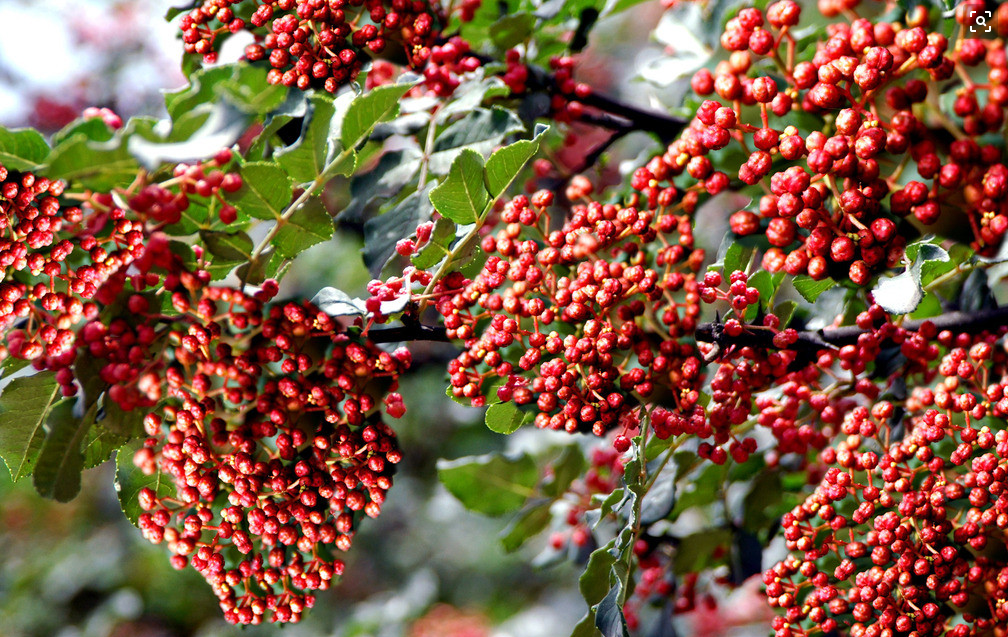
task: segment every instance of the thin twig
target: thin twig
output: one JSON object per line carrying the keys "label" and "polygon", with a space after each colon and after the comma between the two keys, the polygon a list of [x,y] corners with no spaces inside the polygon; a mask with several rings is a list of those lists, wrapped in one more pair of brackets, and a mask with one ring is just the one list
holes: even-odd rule
{"label": "thin twig", "polygon": [[[993,330],[1008,324],[1008,307],[971,312],[955,311],[931,318],[905,321],[901,325],[905,330],[913,332],[918,331],[924,323],[929,322],[939,331],[946,330],[955,330],[959,332],[971,333],[987,330]],[[715,322],[698,325],[695,335],[697,341],[715,344],[723,349],[729,346],[752,347],[776,349],[773,343],[774,331],[767,328],[748,326],[739,336],[730,336],[725,333],[723,324]],[[867,331],[857,326],[845,326],[799,332],[797,341],[787,348],[792,350],[817,351],[827,349],[834,349],[857,342],[859,336]]]}

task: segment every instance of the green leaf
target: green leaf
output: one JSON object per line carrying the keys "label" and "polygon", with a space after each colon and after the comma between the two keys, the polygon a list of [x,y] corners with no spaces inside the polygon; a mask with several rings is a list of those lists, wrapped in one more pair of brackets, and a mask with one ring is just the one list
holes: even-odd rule
{"label": "green leaf", "polygon": [[332,219],[323,205],[316,198],[299,207],[283,224],[274,238],[272,243],[278,254],[288,258],[294,258],[309,247],[328,240],[332,238],[334,230]]}
{"label": "green leaf", "polygon": [[453,221],[445,218],[440,218],[435,221],[435,226],[430,239],[411,260],[416,267],[423,269],[429,268],[438,263],[451,252],[451,247],[461,230]]}
{"label": "green leaf", "polygon": [[640,520],[642,524],[648,525],[666,518],[672,511],[676,502],[676,469],[670,465],[666,465],[663,470],[654,481],[648,491],[644,495],[641,501]]}
{"label": "green leaf", "polygon": [[136,131],[135,120],[130,120],[124,137],[128,137],[126,147],[130,154],[149,170],[156,170],[164,164],[195,163],[213,155],[221,149],[231,147],[248,128],[248,115],[241,112],[228,102],[220,101],[211,105],[206,119],[200,127],[185,138],[181,137],[181,131],[172,130],[171,140],[165,140],[151,130]]}
{"label": "green leaf", "polygon": [[143,420],[146,414],[142,409],[123,410],[117,403],[106,396],[104,403],[104,415],[99,421],[100,428],[128,439],[144,435]]}
{"label": "green leaf", "polygon": [[635,494],[631,490],[620,487],[614,490],[609,494],[604,497],[597,496],[593,496],[593,506],[596,502],[595,498],[598,498],[598,519],[593,526],[594,528],[600,522],[614,512],[620,510],[635,499]]}
{"label": "green leaf", "polygon": [[604,599],[611,587],[611,575],[613,566],[617,559],[613,553],[616,543],[615,538],[607,544],[594,550],[589,557],[587,564],[579,579],[579,589],[583,597],[590,607],[593,607]]}
{"label": "green leaf", "polygon": [[212,275],[212,280],[217,281],[224,279],[239,265],[247,262],[253,249],[251,240],[245,232],[231,233],[216,231],[200,230],[200,235],[206,245],[211,257],[209,265],[204,268]]}
{"label": "green leaf", "polygon": [[485,176],[486,186],[491,198],[495,200],[502,195],[516,178],[524,166],[538,151],[540,137],[547,129],[543,127],[537,129],[535,136],[530,140],[520,140],[495,151],[486,162],[485,169]]}
{"label": "green leaf", "polygon": [[800,295],[807,301],[811,303],[815,303],[820,294],[837,285],[837,282],[831,278],[827,278],[820,280],[816,280],[806,275],[800,275],[793,278],[793,285]]}
{"label": "green leaf", "polygon": [[619,13],[644,2],[646,0],[616,0],[608,2],[604,11],[605,15],[612,15]]}
{"label": "green leaf", "polygon": [[732,539],[732,533],[725,529],[707,529],[682,538],[677,548],[674,563],[674,572],[679,575],[698,571],[712,564],[711,555],[720,547],[730,546]]}
{"label": "green leaf", "polygon": [[780,320],[780,327],[783,328],[787,327],[797,308],[797,303],[791,300],[787,300],[778,304],[773,308],[773,312]]}
{"label": "green leaf", "polygon": [[503,402],[490,405],[487,410],[485,416],[485,424],[492,431],[502,434],[511,434],[523,425],[532,420],[533,416],[532,412],[525,412],[521,410],[512,402]]}
{"label": "green leaf", "polygon": [[234,72],[234,65],[223,65],[214,67],[200,69],[190,75],[189,80],[190,84],[177,90],[165,93],[165,106],[170,118],[174,121],[183,114],[193,110],[203,104],[213,103],[216,97],[215,86],[223,82],[228,81]]}
{"label": "green leaf", "polygon": [[399,100],[413,87],[413,83],[400,84],[381,86],[359,96],[352,102],[343,119],[340,131],[340,142],[344,148],[353,149],[366,140],[377,123],[393,118],[399,112]]}
{"label": "green leaf", "polygon": [[15,482],[24,477],[31,474],[45,438],[44,424],[49,413],[60,397],[60,390],[53,373],[46,372],[15,378],[7,384],[0,395],[0,454]]}
{"label": "green leaf", "polygon": [[391,202],[387,200],[397,198],[411,181],[418,171],[422,154],[418,148],[413,145],[406,148],[390,151],[382,155],[374,169],[366,173],[354,175],[350,185],[351,202],[340,212],[340,217],[353,219],[359,216],[372,201],[379,198],[385,200],[386,209]]}
{"label": "green leaf", "polygon": [[231,203],[242,212],[261,219],[279,219],[287,205],[291,202],[293,192],[290,178],[275,164],[268,162],[252,162],[242,166],[240,172],[243,182],[242,188],[229,198]]}
{"label": "green leaf", "polygon": [[[289,91],[285,100],[277,109],[264,118],[263,128],[255,137],[245,155],[246,161],[255,161],[264,159],[273,152],[272,145],[275,134],[285,125],[295,118],[306,117],[308,109],[308,94],[301,91]],[[281,142],[279,146],[284,146]]]}
{"label": "green leaf", "polygon": [[627,625],[620,602],[622,587],[618,580],[595,609],[595,624],[604,637],[628,637],[629,633]]}
{"label": "green leaf", "polygon": [[488,98],[507,95],[509,90],[500,78],[496,77],[487,78],[483,76],[485,69],[481,67],[476,70],[474,77],[461,84],[452,95],[450,100],[438,109],[435,115],[436,122],[441,123],[447,121],[451,116],[462,113],[469,113],[478,107]]}
{"label": "green leaf", "polygon": [[323,287],[310,301],[320,310],[333,317],[342,316],[363,315],[368,314],[363,299],[350,297],[345,291],[332,287]]}
{"label": "green leaf", "polygon": [[784,277],[784,273],[780,272],[772,274],[765,270],[760,270],[748,279],[748,285],[757,289],[761,300],[769,301],[775,295],[780,284]]}
{"label": "green leaf", "polygon": [[215,109],[215,104],[203,104],[193,110],[181,114],[177,119],[172,121],[171,132],[168,138],[174,141],[186,140],[190,138],[205,125]]}
{"label": "green leaf", "polygon": [[530,13],[518,13],[503,16],[494,23],[490,30],[491,39],[496,47],[502,51],[513,47],[529,38],[535,25],[535,19]]}
{"label": "green leaf", "polygon": [[213,88],[215,92],[239,109],[247,113],[260,115],[268,113],[279,107],[285,101],[288,88],[282,85],[269,84],[267,80],[267,68],[242,62],[235,65],[231,77],[214,84]]}
{"label": "green leaf", "polygon": [[896,314],[909,314],[919,305],[924,296],[922,281],[922,269],[934,262],[947,262],[950,258],[948,253],[942,248],[930,242],[933,238],[926,238],[922,241],[907,246],[907,256],[913,261],[902,273],[889,278],[880,280],[873,290],[873,295],[877,303],[888,312]]}
{"label": "green leaf", "polygon": [[526,130],[518,114],[499,108],[488,109],[478,108],[445,129],[437,138],[428,164],[431,171],[436,174],[443,174],[448,171],[457,156],[466,148],[484,156],[492,152],[507,135]]}
{"label": "green leaf", "polygon": [[380,276],[382,269],[395,252],[396,245],[399,240],[413,235],[420,224],[430,219],[434,209],[429,196],[434,183],[428,183],[426,187],[411,194],[387,211],[382,214],[367,220],[364,225],[364,244],[363,257],[364,263],[374,278]]}
{"label": "green leaf", "polygon": [[83,468],[88,469],[98,466],[111,458],[114,452],[130,439],[98,425],[89,429],[83,448],[84,461]]}
{"label": "green leaf", "polygon": [[[703,507],[719,500],[719,494],[727,469],[726,465],[716,465],[710,464],[705,466],[679,490],[671,516],[675,518],[684,511],[697,507]],[[676,474],[679,479],[685,478],[680,474]]]}
{"label": "green leaf", "polygon": [[746,248],[736,241],[732,241],[725,253],[722,261],[724,272],[726,278],[732,273],[736,271],[745,271],[751,259],[753,251]]}
{"label": "green leaf", "polygon": [[538,481],[539,473],[533,459],[527,455],[509,457],[499,454],[491,454],[483,456],[462,458],[450,461],[442,460],[438,462],[437,470],[440,481],[467,509],[487,515],[495,516],[519,509],[527,499],[535,494],[534,487]]}
{"label": "green leaf", "polygon": [[130,183],[136,176],[140,166],[128,150],[121,135],[107,142],[93,142],[83,134],[74,134],[57,145],[49,154],[45,163],[45,173],[51,178],[76,182],[86,188],[98,191],[107,191],[117,186]]}
{"label": "green leaf", "polygon": [[44,161],[49,153],[49,147],[42,135],[33,129],[8,129],[0,126],[0,164],[11,170],[32,170]]}
{"label": "green leaf", "polygon": [[54,146],[75,135],[81,134],[91,141],[106,142],[112,139],[114,135],[114,131],[107,126],[100,118],[88,118],[90,119],[77,118],[52,135],[51,142]]}
{"label": "green leaf", "polygon": [[452,164],[448,175],[445,180],[430,192],[430,201],[441,215],[460,224],[477,223],[489,201],[489,196],[484,185],[483,176],[483,161],[481,155],[470,149],[465,149],[460,153]]}
{"label": "green leaf", "polygon": [[501,533],[500,538],[502,546],[506,552],[512,552],[518,549],[529,539],[539,533],[548,526],[551,519],[550,508],[554,500],[548,499],[537,499],[527,504],[509,523]]}
{"label": "green leaf", "polygon": [[595,616],[594,609],[591,609],[579,622],[572,631],[570,637],[596,637],[601,634],[595,624]]}
{"label": "green leaf", "polygon": [[0,379],[12,375],[28,366],[31,362],[11,356],[9,356],[0,362]]}
{"label": "green leaf", "polygon": [[243,261],[249,258],[253,250],[253,245],[249,236],[244,232],[231,233],[220,231],[200,230],[199,235],[204,245],[212,255],[226,261]]}
{"label": "green leaf", "polygon": [[238,266],[234,272],[237,277],[249,284],[258,285],[268,278],[281,279],[291,262],[271,248],[266,248],[260,253],[259,257],[254,263],[246,262]]}
{"label": "green leaf", "polygon": [[778,511],[784,491],[780,477],[777,472],[765,471],[756,476],[753,480],[749,492],[743,501],[743,528],[753,533],[758,533],[767,528],[769,523],[784,513],[784,511]]}
{"label": "green leaf", "polygon": [[568,489],[575,479],[583,475],[587,467],[587,462],[579,446],[575,445],[568,445],[563,448],[558,457],[551,461],[549,465],[552,475],[542,486],[542,490],[545,495],[556,498],[562,496]]}
{"label": "green leaf", "polygon": [[336,108],[331,97],[317,93],[309,98],[309,112],[302,127],[301,136],[294,144],[277,152],[274,157],[283,170],[297,183],[310,182],[323,173],[329,148],[330,128]]}
{"label": "green leaf", "polygon": [[766,309],[764,304],[772,301],[776,295],[778,289],[784,277],[784,273],[780,272],[772,274],[765,270],[760,270],[749,278],[747,284],[759,291],[759,298],[761,302],[748,307],[745,313],[745,321],[748,322],[755,320],[760,309]]}
{"label": "green leaf", "polygon": [[143,511],[140,507],[138,500],[139,492],[145,487],[153,490],[158,498],[175,496],[175,488],[169,476],[159,472],[149,476],[144,474],[140,469],[133,464],[133,458],[143,443],[138,443],[121,447],[116,454],[116,464],[115,487],[122,511],[135,527],[138,522],[138,518]]}
{"label": "green leaf", "polygon": [[48,423],[49,429],[37,460],[33,475],[33,481],[37,492],[44,497],[51,498],[64,502],[71,500],[79,493],[81,484],[81,473],[84,467],[84,457],[82,453],[82,447],[87,435],[93,424],[93,419],[87,416],[80,418],[73,416],[73,401],[65,401],[52,409]]}

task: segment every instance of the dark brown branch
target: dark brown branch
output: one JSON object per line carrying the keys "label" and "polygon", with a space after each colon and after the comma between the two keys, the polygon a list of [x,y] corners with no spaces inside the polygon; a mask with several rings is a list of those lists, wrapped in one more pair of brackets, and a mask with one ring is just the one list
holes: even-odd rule
{"label": "dark brown branch", "polygon": [[631,104],[625,103],[599,92],[593,91],[580,100],[582,104],[621,118],[629,122],[634,130],[640,130],[654,133],[663,141],[667,142],[671,141],[680,134],[687,124],[687,120],[669,115],[642,109]]}
{"label": "dark brown branch", "polygon": [[[1008,307],[970,312],[951,312],[929,319],[904,321],[901,326],[908,331],[918,331],[925,322],[931,322],[939,331],[948,330],[969,333],[991,330],[1008,325]],[[741,335],[733,337],[725,334],[723,324],[715,322],[698,325],[696,332],[696,341],[715,344],[723,348],[733,346],[746,346],[770,349],[775,349],[773,342],[774,332],[767,328],[749,326]],[[825,349],[833,349],[856,343],[858,338],[865,331],[856,325],[799,332],[798,340],[790,349],[808,352],[813,352]]]}
{"label": "dark brown branch", "polygon": [[[597,112],[585,112],[579,120],[588,123],[613,130],[628,132],[632,130],[655,133],[663,142],[672,141],[685,127],[688,121],[668,114],[644,109],[621,101],[611,96],[593,90],[583,98],[567,95],[560,91],[555,75],[540,67],[526,64],[529,74],[526,84],[528,92],[544,92],[550,95],[560,95],[567,99],[577,101]],[[490,56],[472,52],[468,54],[486,64],[499,61]]]}
{"label": "dark brown branch", "polygon": [[419,323],[409,323],[400,327],[374,329],[368,330],[368,338],[375,343],[389,343],[421,341],[449,342],[446,331],[444,327],[423,325]]}

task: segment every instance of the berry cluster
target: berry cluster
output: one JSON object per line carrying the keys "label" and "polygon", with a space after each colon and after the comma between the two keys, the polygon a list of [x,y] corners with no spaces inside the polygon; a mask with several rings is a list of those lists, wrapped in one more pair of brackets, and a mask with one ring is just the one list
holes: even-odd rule
{"label": "berry cluster", "polygon": [[71,366],[75,359],[76,326],[96,316],[101,308],[94,300],[105,283],[129,266],[143,250],[143,224],[130,220],[124,211],[113,204],[110,196],[96,195],[81,206],[66,205],[61,199],[65,185],[28,172],[16,173],[0,166],[0,323],[0,331],[6,336],[2,354],[32,361],[36,368],[54,371],[65,395],[74,395],[77,391]]}
{"label": "berry cluster", "polygon": [[173,178],[165,182],[147,184],[128,200],[129,206],[141,219],[155,225],[169,225],[180,221],[184,212],[194,203],[211,211],[216,208],[216,214],[222,223],[229,224],[237,220],[237,210],[224,199],[224,194],[238,192],[243,182],[239,173],[224,170],[233,160],[234,155],[230,149],[221,150],[212,160],[193,165],[179,164],[175,166]]}
{"label": "berry cluster", "polygon": [[[210,582],[228,620],[234,623],[293,622],[314,602],[313,591],[325,589],[343,570],[343,562],[329,554],[333,548],[348,551],[361,516],[378,516],[400,455],[392,429],[380,418],[383,396],[376,392],[375,379],[396,378],[409,366],[410,356],[404,349],[390,354],[344,332],[329,316],[307,303],[289,303],[265,308],[261,300],[228,288],[205,288],[188,310],[180,313],[168,334],[163,370],[143,382],[157,385],[161,399],[143,420],[148,439],[134,461],[147,474],[162,472],[175,482],[175,494],[159,497],[151,488],[140,492],[140,527],[147,540],[167,544],[177,569],[190,565]],[[384,394],[384,411],[396,418],[404,412],[401,399],[395,392]]]}
{"label": "berry cluster", "polygon": [[470,45],[459,36],[453,36],[445,44],[432,46],[428,64],[423,69],[423,86],[427,92],[440,97],[450,96],[460,84],[460,75],[474,71],[481,66],[480,60],[470,54]]}
{"label": "berry cluster", "polygon": [[[693,248],[692,223],[679,204],[666,200],[657,210],[598,203],[590,199],[591,185],[585,178],[574,178],[566,193],[569,199],[577,201],[562,229],[549,230],[553,192],[542,191],[510,200],[500,213],[503,229],[482,239],[482,248],[489,256],[481,272],[458,291],[440,283],[433,289],[450,338],[464,340],[467,349],[448,366],[454,394],[484,405],[488,392],[496,388],[496,399],[532,407],[537,427],[573,432],[590,430],[602,436],[655,391],[656,380],[676,390],[691,387],[693,377],[681,368],[692,356],[694,363],[689,369],[699,372],[692,346],[675,339],[692,331],[699,313],[695,274],[703,260],[703,251]],[[653,340],[637,321],[646,319],[662,326],[662,338]],[[574,328],[561,335],[559,325]]]}
{"label": "berry cluster", "polygon": [[148,540],[169,545],[176,568],[191,565],[211,583],[228,620],[237,623],[292,622],[313,602],[313,591],[327,588],[343,567],[331,550],[347,551],[362,516],[378,516],[400,455],[394,433],[378,412],[397,418],[406,412],[395,382],[410,364],[409,351],[383,352],[367,339],[349,334],[335,320],[308,303],[266,306],[279,288],[270,280],[256,294],[210,286],[212,255],[197,245],[187,254],[164,233],[193,205],[229,224],[238,214],[222,197],[242,186],[239,177],[224,170],[234,157],[228,150],[194,166],[179,165],[167,179],[142,171],[129,188],[111,193],[65,193],[63,183],[0,168],[0,313],[0,327],[6,339],[1,355],[31,360],[37,369],[52,371],[67,397],[85,389],[84,402],[95,405],[105,393],[105,409],[148,410],[144,425],[148,438],[134,460],[145,473],[169,476],[175,487],[171,494],[144,488],[138,497],[144,512],[138,523]]}
{"label": "berry cluster", "polygon": [[[732,54],[713,71],[699,70],[691,82],[696,93],[721,98],[704,102],[686,133],[648,166],[656,180],[663,181],[683,172],[718,191],[727,182],[710,161],[710,153],[736,142],[749,156],[736,175],[745,184],[763,183],[766,191],[755,210],[741,210],[731,217],[731,230],[739,235],[763,234],[770,245],[763,258],[764,269],[819,277],[834,276],[865,285],[873,273],[900,262],[910,219],[921,226],[935,225],[944,210],[961,215],[973,232],[973,248],[987,253],[999,243],[1008,227],[1004,204],[1006,175],[999,148],[981,145],[972,138],[1001,127],[1004,121],[1006,57],[1001,43],[960,38],[953,48],[942,33],[927,30],[926,13],[907,26],[857,19],[850,24],[831,24],[811,60],[795,62],[795,41],[790,30],[799,22],[801,5],[791,0],[780,0],[763,11],[748,7],[728,22],[721,43]],[[965,81],[952,113],[943,113],[928,96],[956,73]],[[803,131],[792,123],[795,110],[825,119],[829,128]],[[762,72],[766,60],[783,70],[786,86]],[[909,164],[930,184],[900,179]],[[973,80],[975,67],[985,63],[986,82]]]}
{"label": "berry cluster", "polygon": [[200,54],[206,62],[216,61],[216,39],[223,34],[249,30],[256,34],[257,42],[246,47],[245,56],[249,61],[267,60],[272,68],[267,76],[269,83],[300,88],[320,87],[332,92],[354,79],[370,55],[383,53],[391,41],[400,43],[411,65],[420,65],[428,59],[438,30],[440,8],[426,0],[350,0],[257,0],[257,5],[248,22],[237,16],[234,7],[241,0],[206,0],[183,17],[180,25],[186,52]]}
{"label": "berry cluster", "polygon": [[[1003,545],[1004,529],[1008,527],[1008,436],[994,424],[1008,415],[1005,376],[1008,371],[1008,356],[998,342],[1008,330],[976,335],[939,332],[927,322],[914,334],[887,322],[869,331],[869,340],[893,339],[908,358],[934,362],[914,375],[920,381],[902,405],[883,400],[848,411],[840,427],[841,438],[819,454],[825,473],[816,490],[781,520],[790,555],[763,575],[771,605],[783,609],[774,626],[779,637],[843,629],[856,636],[902,634],[966,636],[984,634],[1007,621],[1008,564],[1001,553],[986,548]],[[936,342],[937,346],[920,347],[921,342]],[[938,346],[947,352],[938,359]]]}

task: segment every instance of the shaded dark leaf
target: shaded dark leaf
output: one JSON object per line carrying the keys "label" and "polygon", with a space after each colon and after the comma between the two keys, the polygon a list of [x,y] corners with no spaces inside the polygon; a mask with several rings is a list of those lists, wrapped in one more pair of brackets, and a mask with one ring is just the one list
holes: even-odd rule
{"label": "shaded dark leaf", "polygon": [[89,417],[80,418],[73,416],[73,401],[66,401],[52,408],[48,422],[48,432],[39,454],[33,474],[33,481],[37,492],[42,496],[64,502],[71,500],[79,493],[81,484],[81,473],[84,467],[84,459],[82,447],[87,435],[93,424],[93,419]]}
{"label": "shaded dark leaf", "polygon": [[513,552],[522,546],[527,540],[536,535],[548,526],[551,516],[550,509],[553,501],[549,499],[538,499],[528,503],[509,523],[501,533],[500,539],[502,546],[506,552]]}
{"label": "shaded dark leaf", "polygon": [[620,600],[622,586],[618,583],[610,589],[608,593],[598,605],[595,611],[595,624],[604,637],[629,637],[628,628]]}
{"label": "shaded dark leaf", "polygon": [[150,476],[146,475],[132,463],[137,450],[143,445],[140,441],[120,448],[116,455],[116,465],[115,488],[123,513],[135,527],[139,517],[143,512],[138,501],[138,495],[143,488],[151,488],[158,498],[174,496],[176,491],[169,476],[158,472]]}

